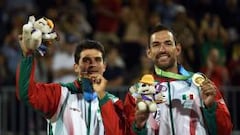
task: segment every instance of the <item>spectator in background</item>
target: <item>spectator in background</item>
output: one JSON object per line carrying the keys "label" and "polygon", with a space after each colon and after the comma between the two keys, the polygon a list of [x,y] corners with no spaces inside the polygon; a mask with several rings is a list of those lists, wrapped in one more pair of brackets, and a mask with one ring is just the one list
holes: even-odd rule
{"label": "spectator in background", "polygon": [[231,85],[238,86],[240,86],[240,41],[238,41],[231,46],[233,46],[232,49],[232,58],[229,60],[228,65],[228,69],[230,73]]}
{"label": "spectator in background", "polygon": [[0,49],[2,46],[3,41],[4,43],[4,38],[7,32],[8,28],[7,25],[8,27],[9,16],[6,10],[6,6],[5,5],[7,0],[1,0],[0,3],[0,24],[1,28],[0,35]]}
{"label": "spectator in background", "polygon": [[229,29],[236,29],[236,31],[240,31],[240,25],[239,27],[240,19],[239,15],[240,13],[240,4],[238,0],[226,0],[223,2],[222,3],[224,7],[218,12],[222,19],[222,21],[225,27],[227,27]]}
{"label": "spectator in background", "polygon": [[226,60],[226,46],[228,43],[228,34],[225,28],[221,23],[221,21],[218,15],[214,15],[206,13],[203,19],[202,18],[201,26],[199,32],[200,49],[201,55],[203,61],[201,61],[201,65],[205,65],[207,61],[207,57],[211,48],[217,48],[220,54],[220,64],[225,64]]}
{"label": "spectator in background", "polygon": [[1,66],[0,71],[0,86],[7,85],[12,85],[12,80],[13,82],[14,78],[10,78],[14,76],[11,76],[7,65],[7,60],[3,54],[1,52],[0,54],[0,68]]}
{"label": "spectator in background", "polygon": [[[39,55],[36,56],[36,62],[37,60],[36,64],[35,77],[36,81],[41,82],[52,82],[53,80],[52,62],[53,57],[53,53],[50,49],[50,46],[48,49],[47,55],[46,53],[44,57],[43,57]],[[51,47],[51,49],[53,48],[55,47]]]}
{"label": "spectator in background", "polygon": [[65,11],[68,11],[70,9],[74,11],[80,13],[86,20],[87,14],[89,11],[87,11],[85,6],[82,1],[83,0],[78,1],[80,0],[66,0],[64,5],[62,5]]}
{"label": "spectator in background", "polygon": [[94,35],[93,35],[95,40],[102,42],[104,45],[108,40],[112,40],[119,43],[119,38],[117,34],[119,29],[120,21],[120,16],[122,5],[122,0],[97,0],[94,6],[95,19],[95,24],[94,29],[95,27]]}
{"label": "spectator in background", "polygon": [[[21,56],[20,47],[19,49],[18,34],[18,30],[16,29],[12,29],[8,35],[6,35],[3,46],[1,49],[1,52],[4,57],[5,57],[7,62],[4,64],[7,64],[7,69],[5,70],[9,71],[8,74],[9,72],[8,76],[11,78],[15,78],[14,77],[16,74],[17,64]],[[13,85],[15,82],[15,80],[13,79],[11,79],[9,83],[9,84]]]}
{"label": "spectator in background", "polygon": [[199,52],[197,44],[197,34],[196,34],[198,30],[197,27],[195,20],[190,17],[184,6],[180,6],[180,4],[176,9],[176,14],[175,19],[172,24],[173,31],[174,30],[177,34],[176,36],[179,41],[182,45],[182,55],[180,56],[180,60],[183,66],[188,70],[194,71],[198,71],[199,67],[199,63],[198,65],[199,60],[199,56],[198,52]]}
{"label": "spectator in background", "polygon": [[61,29],[63,33],[68,34],[75,36],[78,40],[82,40],[86,38],[92,31],[92,28],[88,21],[87,21],[85,17],[82,13],[77,10],[71,9],[66,9],[65,11],[64,9],[63,15],[60,19],[61,23],[60,24]]}
{"label": "spectator in background", "polygon": [[221,86],[228,85],[230,82],[229,73],[227,67],[221,64],[220,60],[219,51],[217,48],[211,48],[207,57],[207,61],[206,66],[201,67],[200,72],[204,73],[207,77],[213,81],[218,88],[219,89],[221,90]]}
{"label": "spectator in background", "polygon": [[159,24],[163,23],[161,21],[160,15],[159,17],[158,13],[153,11],[154,12],[150,12],[149,14],[150,16],[149,15],[148,27],[147,31],[148,29],[148,31],[153,27],[158,24]]}
{"label": "spectator in background", "polygon": [[147,10],[146,6],[148,1],[130,0],[128,4],[129,5],[124,6],[122,10],[122,20],[124,28],[123,33],[122,42],[121,46],[123,54],[123,58],[126,63],[126,68],[129,72],[132,68],[139,67],[140,63],[139,59],[135,59],[140,57],[141,53],[147,43],[147,34],[148,24],[146,17],[147,19]]}
{"label": "spectator in background", "polygon": [[156,11],[159,15],[161,19],[162,23],[163,24],[170,27],[175,19],[176,15],[178,11],[178,7],[183,5],[178,4],[172,0],[162,0],[160,1],[161,0],[157,1],[156,2],[153,8],[155,13]]}
{"label": "spectator in background", "polygon": [[70,81],[74,81],[76,77],[76,75],[73,70],[74,60],[73,61],[74,55],[74,50],[78,41],[79,41],[78,38],[73,35],[67,34],[65,37],[65,43],[64,41],[62,45],[60,45],[60,50],[54,53],[52,63],[53,81],[54,82],[61,82],[65,83]]}
{"label": "spectator in background", "polygon": [[117,46],[111,43],[109,43],[110,45],[108,49],[106,49],[106,65],[107,65],[105,73],[104,71],[104,76],[108,81],[108,87],[110,87],[114,88],[114,87],[123,85],[124,81],[125,65],[125,64],[122,58],[119,50]]}
{"label": "spectator in background", "polygon": [[34,11],[35,9],[36,11],[36,6],[37,8],[35,1],[36,0],[6,0],[6,9],[8,12],[12,12],[14,14],[15,14],[14,11],[18,10],[19,11],[24,11],[28,13],[30,13]]}
{"label": "spectator in background", "polygon": [[57,25],[61,22],[59,22],[59,18],[60,10],[59,12],[58,8],[54,7],[49,7],[46,11],[45,15],[47,18],[51,18],[51,20],[54,20],[52,21],[57,22],[55,26],[59,26]]}
{"label": "spectator in background", "polygon": [[139,66],[135,66],[132,70],[127,71],[125,77],[125,83],[126,85],[130,85],[138,81],[143,75],[148,73],[151,72],[152,68],[153,70],[153,64],[150,59],[148,59],[145,52],[143,50],[142,52],[139,58],[140,58],[140,62]]}

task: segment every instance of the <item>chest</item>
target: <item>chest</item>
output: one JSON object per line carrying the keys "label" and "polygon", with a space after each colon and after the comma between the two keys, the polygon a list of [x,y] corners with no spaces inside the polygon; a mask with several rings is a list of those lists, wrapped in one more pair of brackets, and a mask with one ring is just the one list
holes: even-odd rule
{"label": "chest", "polygon": [[92,119],[96,120],[101,121],[101,116],[100,112],[99,103],[97,98],[92,101],[89,102],[85,100],[84,99],[81,94],[76,95],[74,94],[75,95],[70,95],[67,101],[65,111],[64,110],[66,116],[70,114],[76,118],[80,118],[79,117],[85,121],[92,121]]}

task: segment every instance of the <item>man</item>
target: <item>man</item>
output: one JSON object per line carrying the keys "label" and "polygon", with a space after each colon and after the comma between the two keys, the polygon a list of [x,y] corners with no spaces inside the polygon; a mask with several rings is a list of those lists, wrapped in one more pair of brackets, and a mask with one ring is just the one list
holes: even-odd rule
{"label": "man", "polygon": [[19,40],[23,55],[17,75],[17,95],[19,99],[29,106],[43,115],[47,119],[48,125],[48,134],[53,135],[114,135],[112,134],[121,135],[125,134],[125,130],[124,119],[121,117],[122,103],[119,99],[108,93],[105,90],[107,82],[103,76],[106,66],[104,62],[105,52],[103,46],[98,42],[90,40],[83,40],[76,48],[74,56],[75,59],[74,70],[77,73],[78,77],[74,82],[65,84],[53,83],[48,84],[46,83],[39,83],[34,81],[34,55],[27,47],[23,40]]}
{"label": "man", "polygon": [[177,59],[181,52],[181,47],[179,43],[178,44],[172,31],[166,27],[158,24],[151,32],[149,38],[149,44],[147,50],[147,56],[154,62],[154,70],[152,74],[155,80],[160,83],[161,87],[164,88],[166,96],[166,101],[157,105],[157,111],[151,114],[149,110],[145,111],[140,111],[136,106],[136,100],[133,94],[128,93],[125,102],[125,111],[130,123],[134,124],[132,134],[145,135],[217,135],[231,135],[232,125],[230,115],[226,105],[220,92],[213,83],[213,82],[206,78],[199,87],[196,85],[192,79],[193,73],[187,71],[178,63]]}

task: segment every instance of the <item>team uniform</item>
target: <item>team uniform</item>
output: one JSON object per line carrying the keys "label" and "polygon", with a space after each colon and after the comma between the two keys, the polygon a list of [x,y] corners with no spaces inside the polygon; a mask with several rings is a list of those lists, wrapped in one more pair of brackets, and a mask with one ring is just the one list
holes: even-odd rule
{"label": "team uniform", "polygon": [[125,100],[125,113],[129,119],[129,123],[132,123],[133,129],[131,134],[144,135],[231,135],[232,125],[230,115],[226,105],[222,96],[219,90],[217,90],[217,94],[215,98],[215,102],[213,104],[210,108],[206,108],[200,96],[200,90],[192,81],[192,73],[188,72],[184,68],[180,66],[179,70],[180,74],[185,76],[189,76],[191,77],[185,80],[181,80],[169,78],[165,76],[157,75],[155,71],[153,74],[155,81],[160,82],[162,89],[162,93],[166,99],[166,102],[157,105],[157,111],[150,114],[146,125],[144,129],[137,129],[134,123],[135,110],[136,106],[136,99],[133,93],[128,93]]}
{"label": "team uniform", "polygon": [[81,84],[81,80],[78,79],[71,83],[64,84],[54,83],[38,83],[34,81],[34,70],[35,62],[33,56],[30,56],[22,58],[17,74],[17,91],[16,91],[18,98],[26,104],[42,114],[47,120],[48,124],[48,135],[114,135],[123,135],[126,131],[124,123],[124,120],[120,120],[122,115],[123,104],[120,100],[109,93],[106,93],[105,97],[100,100],[96,97],[95,97],[88,101],[84,98]]}

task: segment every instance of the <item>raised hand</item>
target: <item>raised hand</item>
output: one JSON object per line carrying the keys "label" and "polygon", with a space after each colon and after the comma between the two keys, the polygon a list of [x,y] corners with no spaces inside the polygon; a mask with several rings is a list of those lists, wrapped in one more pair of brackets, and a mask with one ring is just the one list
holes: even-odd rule
{"label": "raised hand", "polygon": [[215,85],[211,80],[207,79],[200,85],[201,91],[201,95],[203,100],[206,107],[209,107],[214,103],[216,94],[216,87]]}

